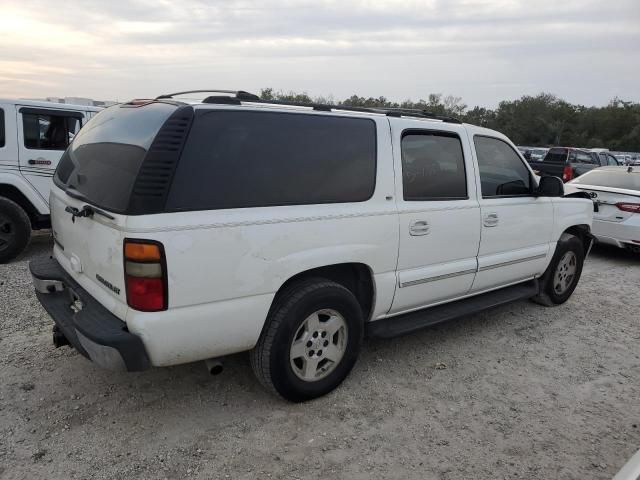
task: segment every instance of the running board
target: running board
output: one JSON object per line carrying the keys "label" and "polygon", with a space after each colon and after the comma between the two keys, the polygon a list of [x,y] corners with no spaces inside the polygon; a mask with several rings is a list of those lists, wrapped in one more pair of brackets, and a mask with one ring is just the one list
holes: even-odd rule
{"label": "running board", "polygon": [[407,334],[429,326],[478,312],[515,301],[530,298],[540,293],[538,279],[534,280],[445,304],[397,316],[374,321],[367,324],[366,329],[367,336],[378,338],[391,338]]}

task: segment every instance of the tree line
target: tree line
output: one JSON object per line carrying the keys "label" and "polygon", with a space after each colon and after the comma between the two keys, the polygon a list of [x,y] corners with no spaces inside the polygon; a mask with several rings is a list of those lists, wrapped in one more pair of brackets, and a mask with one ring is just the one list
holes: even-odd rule
{"label": "tree line", "polygon": [[355,95],[339,101],[332,97],[312,97],[305,93],[285,92],[265,87],[259,95],[266,100],[278,100],[305,103],[318,103],[360,107],[381,107],[425,110],[434,114],[452,116],[465,122],[497,130],[505,134],[515,143],[519,145],[548,147],[553,146],[570,146],[592,148],[607,148],[614,151],[640,151],[640,104],[615,98],[604,107],[589,107],[571,104],[549,93],[541,93],[535,96],[523,96],[519,99],[501,101],[496,109],[477,107],[469,108],[460,97],[432,93],[425,99],[394,102],[384,97],[363,97]]}

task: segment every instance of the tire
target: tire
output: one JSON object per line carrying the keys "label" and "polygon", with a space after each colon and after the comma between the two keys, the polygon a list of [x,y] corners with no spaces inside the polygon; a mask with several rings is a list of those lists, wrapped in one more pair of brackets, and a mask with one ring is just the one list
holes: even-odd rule
{"label": "tire", "polygon": [[362,343],[364,327],[361,307],[352,292],[341,285],[323,278],[315,278],[297,282],[278,294],[270,311],[260,339],[250,354],[252,368],[259,381],[269,390],[292,402],[301,402],[322,396],[338,387],[352,369],[357,359]]}
{"label": "tire", "polygon": [[13,259],[19,255],[25,248],[28,244],[31,236],[31,225],[30,220],[25,211],[16,203],[4,197],[0,197],[0,263],[4,263]]}
{"label": "tire", "polygon": [[585,255],[583,243],[578,237],[564,233],[557,245],[554,255],[547,269],[542,277],[542,287],[540,295],[533,298],[533,300],[544,305],[549,306],[559,305],[565,303],[572,295],[579,281],[582,271]]}

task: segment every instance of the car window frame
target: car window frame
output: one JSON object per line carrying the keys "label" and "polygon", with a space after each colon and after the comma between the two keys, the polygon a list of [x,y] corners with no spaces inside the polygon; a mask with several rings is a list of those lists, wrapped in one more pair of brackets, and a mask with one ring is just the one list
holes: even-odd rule
{"label": "car window frame", "polygon": [[[22,131],[22,147],[28,150],[55,151],[64,152],[71,142],[69,139],[69,127],[67,119],[69,117],[77,119],[79,122],[79,128],[75,135],[79,132],[83,125],[84,116],[82,112],[69,110],[59,110],[43,108],[27,107],[23,107],[18,110],[21,115]],[[35,115],[39,121],[40,116],[56,116],[65,118],[64,122],[66,132],[67,144],[64,148],[42,147],[41,146],[35,147],[27,146],[26,142],[25,127],[25,115]]]}
{"label": "car window frame", "polygon": [[[533,174],[531,169],[527,162],[520,156],[509,142],[498,137],[485,134],[473,134],[472,141],[478,169],[478,179],[479,183],[478,187],[480,198],[485,199],[519,198],[534,197],[535,184]],[[478,153],[475,141],[476,137],[488,138],[502,142],[509,147],[524,166],[528,173],[529,181],[529,192],[526,194],[498,195],[484,196],[482,189],[482,181],[480,169],[480,165]]]}
{"label": "car window frame", "polygon": [[[593,155],[589,152],[582,151],[578,150],[574,150],[575,158],[573,159],[573,163],[577,163],[583,165],[596,165],[600,166],[600,161],[595,161]],[[580,155],[589,160],[586,161],[579,158]]]}
{"label": "car window frame", "polygon": [[[456,132],[445,130],[414,128],[403,129],[400,135],[400,179],[402,190],[402,201],[407,202],[444,201],[460,201],[469,200],[469,184],[467,172],[467,159],[464,152],[464,147],[461,136]],[[405,198],[404,181],[404,160],[402,144],[404,137],[408,135],[416,135],[434,135],[455,138],[460,142],[460,147],[462,155],[462,161],[466,195],[463,197],[435,197],[413,198],[409,199]]]}
{"label": "car window frame", "polygon": [[[310,117],[325,117],[344,119],[344,118],[355,119],[370,122],[373,126],[373,183],[370,191],[367,197],[359,200],[341,201],[308,202],[302,203],[265,203],[259,206],[217,207],[213,208],[209,207],[196,208],[192,207],[186,208],[181,208],[169,205],[173,187],[174,189],[173,181],[176,177],[179,166],[176,168],[163,210],[163,213],[173,213],[207,211],[246,210],[260,208],[305,207],[322,205],[355,204],[359,204],[371,201],[376,194],[378,188],[379,164],[379,153],[380,149],[379,142],[379,123],[372,118],[361,116],[351,116],[335,114],[319,114],[306,112],[284,111],[277,110],[273,111],[269,110],[216,108],[217,109],[208,109],[196,110],[196,115],[202,116],[215,113],[236,112],[267,114],[276,114],[286,116],[304,115]],[[182,152],[180,162],[182,162]],[[188,136],[186,142],[189,142]]]}

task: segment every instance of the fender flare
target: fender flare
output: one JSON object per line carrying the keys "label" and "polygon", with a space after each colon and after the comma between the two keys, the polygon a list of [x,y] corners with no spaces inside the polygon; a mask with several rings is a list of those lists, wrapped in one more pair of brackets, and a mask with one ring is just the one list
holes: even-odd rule
{"label": "fender flare", "polygon": [[9,185],[15,187],[31,204],[38,213],[44,215],[49,215],[50,212],[49,207],[42,197],[29,182],[22,177],[11,173],[4,172],[0,172],[0,186],[5,185]]}

